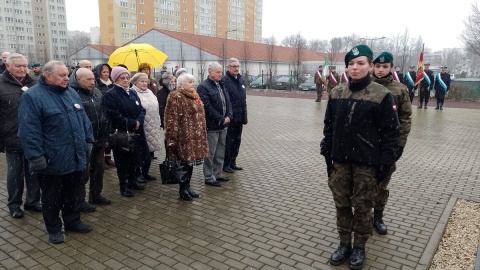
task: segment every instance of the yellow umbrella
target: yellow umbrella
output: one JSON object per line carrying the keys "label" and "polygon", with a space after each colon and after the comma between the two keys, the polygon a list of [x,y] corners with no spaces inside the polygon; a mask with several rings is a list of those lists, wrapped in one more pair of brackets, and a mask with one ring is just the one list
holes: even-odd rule
{"label": "yellow umbrella", "polygon": [[146,63],[150,64],[153,68],[157,67],[162,66],[165,61],[168,57],[166,54],[149,44],[144,43],[142,44],[136,44],[132,43],[125,46],[121,47],[117,49],[110,55],[109,59],[108,64],[112,67],[116,66],[120,64],[127,66],[129,71],[138,71],[138,68],[141,63]]}

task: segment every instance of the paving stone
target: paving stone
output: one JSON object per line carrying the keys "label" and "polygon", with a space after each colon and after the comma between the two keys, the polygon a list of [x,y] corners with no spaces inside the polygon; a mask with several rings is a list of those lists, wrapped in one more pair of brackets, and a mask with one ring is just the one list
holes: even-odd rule
{"label": "paving stone", "polygon": [[[0,268],[13,269],[249,269],[332,269],[327,260],[339,243],[335,220],[335,206],[327,183],[326,170],[323,159],[319,154],[319,143],[321,139],[326,102],[314,103],[315,96],[302,93],[302,98],[288,98],[255,96],[248,91],[249,123],[244,127],[241,150],[237,162],[245,169],[227,175],[232,179],[218,188],[204,186],[202,167],[194,167],[191,185],[202,196],[190,203],[178,200],[178,185],[163,185],[158,181],[149,182],[145,191],[136,191],[133,198],[121,197],[118,191],[118,179],[114,168],[106,168],[104,180],[104,195],[114,202],[108,206],[98,206],[96,212],[82,215],[82,220],[93,226],[94,230],[87,234],[67,233],[65,244],[53,245],[49,243],[41,213],[26,212],[24,219],[13,220],[6,211],[0,212]],[[385,236],[373,235],[367,244],[367,261],[364,269],[416,269],[426,247],[451,196],[461,196],[467,199],[477,199],[480,192],[480,133],[478,127],[480,110],[447,108],[443,111],[416,110],[414,105],[412,128],[404,154],[397,164],[397,169],[390,184],[390,196],[385,215],[390,234]],[[0,178],[6,179],[5,155],[0,155]],[[152,162],[151,174],[160,179],[158,167],[159,159]],[[6,186],[0,186],[0,199],[6,203]],[[437,147],[439,135],[442,140],[442,148]],[[165,154],[161,150],[156,156],[161,157]],[[268,94],[283,93],[279,91]]]}

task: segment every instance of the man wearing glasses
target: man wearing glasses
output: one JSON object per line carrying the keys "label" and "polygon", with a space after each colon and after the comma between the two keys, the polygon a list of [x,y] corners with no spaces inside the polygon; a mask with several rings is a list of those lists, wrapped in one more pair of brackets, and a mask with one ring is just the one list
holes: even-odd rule
{"label": "man wearing glasses", "polygon": [[222,77],[228,94],[230,99],[233,115],[227,131],[225,156],[224,160],[223,171],[228,173],[232,173],[236,170],[242,170],[242,167],[237,166],[236,159],[239,153],[239,148],[240,148],[243,125],[246,125],[248,121],[247,116],[246,91],[244,78],[240,74],[240,64],[238,59],[234,58],[230,58],[228,61],[226,74]]}

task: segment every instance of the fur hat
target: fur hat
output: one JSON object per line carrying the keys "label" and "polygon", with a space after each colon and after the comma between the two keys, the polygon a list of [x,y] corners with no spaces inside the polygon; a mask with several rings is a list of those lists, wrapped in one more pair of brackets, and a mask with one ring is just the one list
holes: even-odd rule
{"label": "fur hat", "polygon": [[130,83],[134,85],[139,80],[143,78],[147,80],[149,79],[147,75],[147,74],[140,72],[136,73],[130,80]]}
{"label": "fur hat", "polygon": [[116,66],[112,69],[111,74],[111,78],[114,83],[118,78],[121,75],[126,73],[127,74],[130,76],[130,73],[126,68],[118,66]]}
{"label": "fur hat", "polygon": [[361,56],[365,56],[373,60],[373,51],[366,45],[362,44],[354,47],[345,55],[345,63],[347,67],[349,62],[350,61]]}
{"label": "fur hat", "polygon": [[187,69],[185,68],[181,68],[177,70],[175,74],[176,77],[178,78],[181,74],[186,73],[187,73]]}

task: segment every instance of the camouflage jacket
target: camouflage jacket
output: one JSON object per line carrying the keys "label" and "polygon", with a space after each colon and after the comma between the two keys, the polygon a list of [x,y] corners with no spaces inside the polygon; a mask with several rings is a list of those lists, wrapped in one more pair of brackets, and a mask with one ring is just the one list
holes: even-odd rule
{"label": "camouflage jacket", "polygon": [[374,76],[372,76],[372,80],[386,87],[392,93],[396,107],[397,107],[397,113],[400,125],[400,140],[399,145],[404,148],[407,142],[407,138],[410,132],[411,128],[411,119],[412,109],[407,87],[403,84],[394,80],[391,74],[383,78],[377,78]]}
{"label": "camouflage jacket", "polygon": [[399,142],[399,124],[392,95],[386,88],[381,85],[371,81],[369,75],[361,81],[354,83],[350,82],[342,84],[334,88],[330,93],[324,120],[324,138],[321,143],[321,155],[329,156],[335,161],[341,163],[348,163],[375,166],[382,164],[390,165],[395,164]]}
{"label": "camouflage jacket", "polygon": [[330,73],[327,77],[326,75],[327,87],[327,91],[329,91],[333,89],[335,87],[340,84],[340,75],[339,77],[338,73],[333,73],[333,76],[337,82],[337,83],[330,79]]}

